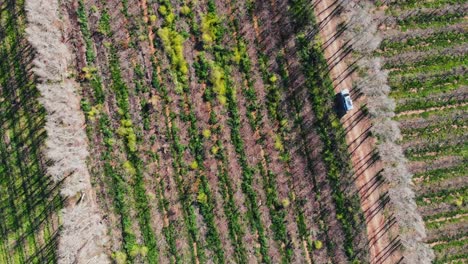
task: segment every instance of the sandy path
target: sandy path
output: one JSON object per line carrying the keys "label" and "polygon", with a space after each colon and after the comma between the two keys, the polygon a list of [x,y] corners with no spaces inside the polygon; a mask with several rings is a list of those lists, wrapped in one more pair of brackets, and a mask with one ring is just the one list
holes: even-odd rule
{"label": "sandy path", "polygon": [[[370,158],[375,146],[375,139],[368,134],[371,124],[369,118],[361,118],[365,116],[360,107],[365,104],[366,97],[362,96],[356,98],[356,93],[352,87],[353,79],[358,77],[353,74],[348,75],[349,69],[346,61],[342,59],[330,69],[330,76],[334,81],[335,92],[337,93],[346,88],[350,90],[351,95],[354,101],[354,109],[346,114],[341,120],[342,123],[347,132],[346,139],[348,144],[356,179],[356,187],[360,190],[361,204],[362,210],[365,212],[379,203],[380,195],[387,191],[381,185],[376,188],[372,186],[375,181],[375,177],[382,168],[381,162],[373,162]],[[365,215],[367,226],[368,237],[371,242],[370,249],[370,263],[397,263],[401,256],[398,251],[392,252],[384,252],[390,247],[389,243],[392,239],[388,232],[383,233],[379,232],[384,226],[387,220],[382,211],[371,213],[366,213]],[[336,6],[335,1],[331,0],[320,0],[313,3],[318,22],[324,22],[321,26],[320,36],[324,43],[330,43],[324,47],[325,58],[333,59],[341,56],[342,48],[344,41],[340,38],[333,40],[337,25],[343,20],[339,17],[329,17]],[[376,240],[374,239],[376,235],[380,237]]]}

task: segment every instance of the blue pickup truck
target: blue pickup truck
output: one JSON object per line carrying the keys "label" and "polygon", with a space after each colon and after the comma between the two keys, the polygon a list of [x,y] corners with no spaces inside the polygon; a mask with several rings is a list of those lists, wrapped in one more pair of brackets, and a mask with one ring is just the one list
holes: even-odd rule
{"label": "blue pickup truck", "polygon": [[348,89],[345,89],[340,92],[340,95],[342,102],[344,110],[347,112],[353,109],[353,105],[352,100],[350,96],[349,91]]}

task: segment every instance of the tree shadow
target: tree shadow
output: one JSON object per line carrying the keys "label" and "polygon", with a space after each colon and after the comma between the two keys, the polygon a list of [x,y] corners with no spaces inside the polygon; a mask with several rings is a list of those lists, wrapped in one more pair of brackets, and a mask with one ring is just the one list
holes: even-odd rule
{"label": "tree shadow", "polygon": [[42,151],[46,137],[45,126],[45,110],[38,101],[39,92],[36,86],[37,79],[32,70],[35,50],[28,42],[24,33],[25,13],[23,2],[9,0],[0,2],[0,12],[5,15],[0,22],[0,235],[0,246],[4,251],[1,261],[10,261],[19,257],[26,263],[44,263],[55,262],[56,236],[58,229],[57,211],[63,206],[63,199],[59,192],[61,183],[57,183],[47,176],[47,167],[52,164],[42,156]]}

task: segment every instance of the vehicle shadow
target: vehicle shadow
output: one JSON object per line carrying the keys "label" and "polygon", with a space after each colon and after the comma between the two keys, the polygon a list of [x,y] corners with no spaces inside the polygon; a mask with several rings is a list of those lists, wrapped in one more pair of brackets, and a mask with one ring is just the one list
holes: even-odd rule
{"label": "vehicle shadow", "polygon": [[334,97],[334,106],[333,108],[336,113],[340,119],[346,114],[346,112],[344,108],[343,103],[342,97],[340,93],[336,93]]}

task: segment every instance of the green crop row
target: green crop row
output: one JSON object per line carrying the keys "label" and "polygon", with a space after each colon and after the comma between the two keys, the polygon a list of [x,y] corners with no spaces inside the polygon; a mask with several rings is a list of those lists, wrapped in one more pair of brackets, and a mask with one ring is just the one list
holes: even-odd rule
{"label": "green crop row", "polygon": [[454,24],[463,21],[464,17],[464,13],[460,10],[459,10],[454,13],[448,13],[439,15],[432,13],[423,13],[423,12],[400,19],[399,18],[397,22],[400,27],[401,25],[401,30],[404,31],[409,30],[407,29],[422,28],[423,29],[431,27],[442,27]]}
{"label": "green crop row", "polygon": [[[241,227],[239,210],[236,205],[233,195],[234,190],[231,182],[229,178],[228,167],[229,162],[225,152],[225,148],[220,140],[215,141],[210,151],[218,161],[219,170],[218,168],[219,189],[224,202],[223,207],[224,213],[228,221],[229,236],[233,244],[235,253],[236,260],[241,263],[247,261],[246,251],[242,239],[245,231]],[[209,82],[209,76],[210,62],[205,58],[205,54],[203,52],[198,54],[193,65],[196,75],[198,78],[198,82],[203,83]],[[221,130],[218,125],[218,119],[216,113],[209,106],[210,114],[209,124],[216,127],[210,130],[208,138],[211,138],[211,131],[220,137]],[[215,94],[212,85],[207,85],[204,98],[208,104],[213,105],[214,103],[214,97],[211,95]]]}
{"label": "green crop row", "polygon": [[443,119],[432,121],[427,121],[426,126],[420,127],[413,127],[409,126],[401,128],[401,133],[406,137],[416,137],[424,134],[430,131],[438,130],[443,131],[455,128],[463,127],[467,125],[468,121],[464,119],[462,115],[458,115],[451,119]]}
{"label": "green crop row", "polygon": [[436,251],[441,251],[446,248],[459,247],[463,246],[467,244],[468,244],[468,238],[465,238],[465,239],[449,241],[448,243],[441,244],[433,246],[433,249]]}
{"label": "green crop row", "polygon": [[[267,97],[267,107],[270,113],[270,117],[274,118],[279,122],[280,126],[278,133],[281,137],[281,140],[284,141],[284,139],[288,134],[289,130],[285,115],[283,111],[281,111],[280,102],[281,91],[279,91],[276,85],[272,85],[269,90]],[[298,227],[298,231],[301,238],[309,242],[310,230],[307,226],[304,211],[301,205],[301,201],[295,201],[295,205],[297,212],[296,223]],[[283,54],[281,54],[275,59],[278,63],[281,80],[284,89],[289,86],[290,81],[288,72],[285,65],[285,58]],[[285,146],[282,151],[281,156],[282,160],[288,164],[288,166],[292,166],[290,156]],[[298,112],[300,107],[296,98],[293,98],[293,105]],[[262,66],[266,64],[266,56],[260,56],[260,62]],[[302,121],[297,113],[294,120],[298,123]],[[264,78],[271,79],[271,75],[264,73]],[[329,246],[330,242],[327,238],[327,246]],[[318,196],[321,190],[316,190]],[[307,158],[308,165],[310,168],[310,162]],[[300,124],[301,129],[304,124]],[[318,204],[322,207],[322,202]],[[325,236],[329,236],[326,232]],[[308,152],[306,157],[309,157]],[[313,185],[317,187],[317,184]]]}
{"label": "green crop row", "polygon": [[346,254],[350,260],[354,260],[356,256],[354,250],[353,242],[358,221],[356,217],[361,216],[359,199],[357,196],[349,197],[342,192],[342,177],[347,177],[344,175],[349,169],[349,161],[342,158],[342,153],[347,153],[347,148],[344,139],[344,130],[333,109],[334,89],[330,78],[327,73],[327,64],[321,49],[320,43],[316,42],[314,45],[310,45],[308,40],[303,36],[299,36],[297,40],[302,63],[303,71],[306,77],[306,85],[309,89],[310,97],[315,115],[317,119],[316,124],[318,132],[324,144],[322,154],[324,162],[328,170],[328,178],[333,190],[333,199],[336,205],[337,215],[338,219],[342,224],[345,235],[345,250]]}
{"label": "green crop row", "polygon": [[[178,82],[182,85],[184,93],[183,108],[188,110],[188,113],[181,113],[181,120],[188,123],[189,144],[188,148],[194,159],[191,164],[191,169],[195,171],[196,177],[200,182],[197,198],[198,203],[200,207],[200,212],[204,219],[207,226],[207,231],[206,238],[208,248],[212,250],[214,254],[214,260],[218,263],[224,263],[225,261],[224,250],[221,243],[218,229],[216,225],[214,213],[215,209],[214,205],[215,203],[213,195],[205,175],[203,175],[205,170],[204,166],[205,154],[203,143],[204,136],[200,133],[196,116],[192,104],[189,85],[185,76],[188,71],[185,71],[183,67],[176,67]],[[185,61],[182,51],[178,60]],[[189,20],[188,23],[190,27],[194,26],[193,20]],[[195,32],[197,28],[191,28],[191,32]],[[184,17],[190,19],[189,15]],[[163,44],[166,42],[162,39]],[[185,8],[184,4],[181,8]],[[173,56],[169,54],[171,58]]]}
{"label": "green crop row", "polygon": [[[235,94],[233,84],[230,80],[227,80],[227,108],[229,112],[229,120],[228,122],[231,128],[231,139],[233,143],[242,172],[242,189],[247,198],[247,206],[249,211],[248,218],[251,224],[258,234],[260,246],[260,251],[263,258],[262,261],[270,264],[271,260],[268,254],[268,242],[265,234],[265,230],[261,221],[261,215],[258,209],[257,204],[258,201],[256,192],[253,187],[254,175],[254,169],[248,165],[244,142],[241,135],[240,130],[241,127],[240,116],[235,98]],[[225,68],[225,74],[228,75],[228,70]]]}
{"label": "green crop row", "polygon": [[[404,133],[404,137],[402,142],[408,142],[417,138],[419,140],[426,140],[431,142],[442,141],[448,140],[457,137],[461,137],[466,134],[464,123],[461,119],[460,122],[454,122],[445,126],[441,123],[439,126],[435,125],[429,127],[425,129],[420,129],[409,132]],[[437,133],[433,132],[437,131]]]}
{"label": "green crop row", "polygon": [[408,159],[412,161],[426,161],[433,160],[442,156],[461,156],[465,158],[468,156],[468,142],[461,143],[457,144],[452,144],[449,142],[437,142],[429,144],[423,146],[415,147],[411,147],[405,150],[405,154]]}
{"label": "green crop row", "polygon": [[[445,244],[442,244],[434,246],[433,248],[436,252],[436,258],[434,262],[432,263],[437,264],[446,263],[461,264],[465,263],[467,258],[468,258],[468,253],[464,253],[462,247],[464,247],[467,243],[468,245],[467,239],[463,239],[461,240],[455,240]],[[456,248],[461,248],[461,249],[457,251],[462,253],[450,253]],[[445,252],[446,251],[451,252],[447,254],[444,254]]]}
{"label": "green crop row", "polygon": [[437,242],[447,242],[461,239],[467,236],[468,235],[467,231],[463,229],[459,229],[459,232],[457,233],[448,232],[447,234],[443,233],[439,236],[429,240],[426,240],[426,243],[431,244]]}
{"label": "green crop row", "polygon": [[242,92],[246,100],[247,117],[249,121],[251,127],[254,131],[258,129],[259,125],[261,125],[261,120],[262,116],[260,110],[260,104],[259,106],[257,95],[251,75],[251,67],[252,63],[247,52],[245,43],[242,39],[238,38],[237,46],[234,50],[233,59],[236,64],[239,65],[240,72],[242,73],[247,84],[247,87],[243,87]]}
{"label": "green crop row", "polygon": [[[261,216],[257,204],[257,194],[253,187],[255,171],[248,163],[245,151],[244,141],[241,135],[240,130],[241,126],[240,115],[237,104],[236,91],[231,79],[229,78],[231,69],[228,65],[231,56],[229,52],[221,46],[216,46],[212,51],[215,57],[215,61],[211,66],[211,72],[218,72],[217,78],[210,78],[210,83],[213,87],[213,92],[218,95],[218,99],[226,97],[226,107],[229,114],[228,121],[230,127],[231,139],[235,149],[238,162],[241,167],[242,181],[241,188],[246,197],[246,205],[248,210],[247,217],[251,226],[257,233],[260,246],[260,252],[263,262],[270,263],[271,261],[268,251],[269,245],[265,233],[265,229],[261,221]],[[214,9],[211,17],[217,16]],[[219,102],[223,105],[223,99]],[[214,43],[218,42],[215,38]],[[216,35],[216,38],[221,37]]]}
{"label": "green crop row", "polygon": [[451,254],[447,256],[441,257],[443,258],[438,257],[433,263],[434,264],[451,263],[456,264],[462,264],[466,263],[466,259],[468,258],[468,253],[460,253],[458,254]]}
{"label": "green crop row", "polygon": [[[169,221],[168,226],[164,225],[162,229],[167,245],[171,258],[170,257],[171,263],[182,263],[181,257],[183,256],[180,253],[177,248],[177,243],[176,241],[177,237],[181,235],[176,230],[174,221]],[[159,180],[159,185],[156,189],[158,197],[158,204],[159,210],[163,212],[166,216],[170,209],[170,201],[165,197],[163,192],[166,188],[164,180]]]}
{"label": "green crop row", "polygon": [[[88,21],[88,14],[84,2],[81,0],[78,3],[77,16],[78,14],[78,22],[80,26],[80,30],[84,40],[86,49],[86,59],[88,67],[81,69],[84,74],[84,79],[89,81],[94,92],[94,96],[97,104],[102,104],[105,99],[105,95],[103,89],[102,81],[100,76],[97,72],[96,68],[94,67],[94,63],[96,58],[94,50],[94,45],[91,32],[89,28]],[[102,17],[106,18],[106,14],[108,19],[101,19],[100,24],[100,28],[106,29],[104,33],[109,36],[110,30],[109,20],[107,12],[103,12]]]}
{"label": "green crop row", "polygon": [[377,53],[382,55],[386,57],[394,56],[403,52],[426,51],[430,50],[441,49],[465,43],[468,33],[464,32],[456,32],[449,31],[445,32],[438,32],[431,35],[422,37],[418,36],[409,38],[402,41],[385,40],[381,42],[380,49]]}
{"label": "green crop row", "polygon": [[[165,224],[162,229],[162,232],[166,241],[170,257],[171,263],[182,263],[182,256],[177,248],[177,237],[181,235],[177,233],[176,228],[177,223],[173,220],[169,220],[167,225]],[[166,198],[163,190],[167,189],[165,181],[159,178],[160,176],[156,174],[156,195],[159,211],[166,217],[171,208],[170,201]],[[142,107],[143,127],[146,131],[150,129],[151,122],[153,119],[149,112],[149,103],[143,98],[141,102]],[[161,85],[159,81],[160,77],[157,70],[160,66],[158,61],[155,60],[156,56],[152,58],[152,76],[151,87],[154,89],[160,89]],[[137,66],[135,73],[138,77],[136,81],[136,89],[142,93],[148,93],[147,89],[144,84],[143,77],[143,69],[139,68],[142,66]],[[160,156],[156,153],[151,153],[152,158],[158,162],[158,168],[160,168]],[[168,117],[164,115],[166,133],[170,133],[167,128],[169,126],[168,121]],[[166,92],[163,102],[170,100]],[[163,127],[157,128],[158,134]],[[167,136],[169,139],[170,135]]]}
{"label": "green crop row", "polygon": [[468,165],[464,164],[460,164],[460,165],[452,167],[443,168],[432,170],[426,172],[418,173],[413,176],[413,178],[421,178],[424,180],[422,180],[421,184],[427,185],[445,180],[463,176],[466,171]]}
{"label": "green crop row", "polygon": [[215,207],[215,203],[214,198],[211,193],[210,187],[208,182],[206,176],[202,175],[200,178],[201,182],[198,191],[197,200],[200,206],[200,211],[204,218],[207,225],[207,244],[213,249],[214,253],[213,261],[216,263],[225,263],[225,259],[223,246],[220,239],[215,220],[215,214],[214,216]]}
{"label": "green crop row", "polygon": [[392,69],[390,73],[390,77],[400,74],[405,74],[401,76],[404,77],[410,75],[408,74],[435,72],[445,71],[453,68],[457,66],[466,65],[468,62],[468,55],[440,55],[436,54],[431,56],[426,57],[421,60],[415,62],[391,63],[386,63],[384,66],[385,69]]}
{"label": "green crop row", "polygon": [[133,230],[132,219],[130,212],[131,205],[127,197],[128,193],[131,191],[126,182],[126,180],[122,173],[118,172],[115,167],[110,164],[113,159],[112,150],[114,146],[114,134],[111,125],[111,121],[107,115],[102,114],[99,120],[99,129],[103,138],[103,142],[105,143],[105,149],[102,155],[102,159],[104,162],[104,175],[109,178],[108,182],[114,201],[114,206],[117,213],[120,217],[121,231],[122,229],[123,246],[127,254],[130,255],[131,251],[137,244],[137,240]]}
{"label": "green crop row", "polygon": [[451,107],[439,109],[427,110],[425,112],[402,115],[395,117],[394,119],[398,121],[407,120],[420,117],[426,119],[428,119],[432,117],[437,117],[443,119],[448,117],[454,113],[454,112],[458,112],[461,113],[465,111],[468,111],[468,105],[460,105],[456,107]]}
{"label": "green crop row", "polygon": [[127,170],[132,178],[135,203],[140,230],[147,247],[150,249],[148,253],[148,260],[151,262],[156,262],[158,257],[158,252],[156,240],[154,232],[151,226],[151,214],[149,210],[148,198],[146,194],[145,185],[143,178],[143,163],[136,151],[137,151],[137,136],[131,120],[129,102],[129,95],[127,86],[123,80],[120,68],[120,61],[118,57],[117,51],[115,46],[111,44],[109,51],[110,54],[109,65],[112,83],[111,87],[114,91],[121,116],[121,125],[117,131],[117,133],[125,138],[126,146],[126,150],[128,157]]}
{"label": "green crop row", "polygon": [[[192,261],[195,262],[197,257],[204,261],[205,253],[198,240],[198,228],[196,222],[194,207],[192,204],[191,198],[184,190],[184,183],[183,179],[187,177],[188,173],[188,167],[184,159],[184,152],[186,147],[180,142],[181,138],[178,134],[179,129],[174,122],[177,118],[177,114],[170,110],[169,114],[164,116],[166,124],[166,134],[172,142],[171,147],[171,153],[173,160],[172,165],[175,172],[175,179],[179,196],[182,206],[184,218],[184,222],[189,234],[189,241],[190,245],[197,244],[197,249],[192,248]],[[154,82],[157,78],[153,78],[153,87],[160,94],[163,101],[163,107],[167,107],[170,103],[171,99],[168,93],[168,91],[165,85],[158,82]],[[194,254],[196,249],[197,255]],[[174,249],[170,251],[176,250]]]}
{"label": "green crop row", "polygon": [[[131,205],[126,197],[129,190],[124,177],[111,165],[112,156],[112,152],[115,142],[114,133],[111,125],[111,121],[108,116],[104,114],[100,114],[98,124],[99,130],[102,136],[105,147],[102,157],[104,164],[103,172],[106,177],[106,181],[112,193],[113,201],[113,205],[120,218],[123,242],[123,247],[126,253],[120,252],[117,253],[120,259],[125,259],[137,245],[136,240],[136,236],[133,231],[132,222],[132,218],[130,214]],[[88,26],[88,14],[83,1],[79,1],[79,5],[77,11],[81,32],[85,41],[86,47],[87,61],[88,65],[93,65],[95,58],[93,41],[91,38],[91,33]],[[91,122],[99,113],[98,108],[94,108],[89,104],[88,99],[83,98],[81,103],[82,109],[86,114],[87,122]],[[96,68],[89,66],[84,69],[86,79],[99,80],[99,82],[93,82],[98,85],[102,88],[99,72]],[[88,137],[92,137],[91,126],[88,126]],[[104,97],[100,97],[99,103],[104,103]],[[92,80],[89,84],[94,87]]]}
{"label": "green crop row", "polygon": [[395,75],[389,78],[389,84],[392,88],[393,91],[407,91],[414,88],[414,89],[421,88],[425,86],[439,86],[445,83],[459,82],[466,78],[466,72],[458,73],[456,68],[448,71],[432,74],[423,75],[413,74],[406,75],[401,78]]}
{"label": "green crop row", "polygon": [[[240,132],[241,124],[235,88],[230,76],[231,69],[229,66],[232,56],[231,52],[220,45],[210,46],[207,44],[214,43],[219,43],[225,31],[219,22],[211,23],[209,31],[201,29],[204,33],[210,35],[212,38],[208,40],[204,39],[206,49],[212,52],[215,58],[214,62],[210,63],[210,68],[211,74],[209,80],[210,89],[206,89],[205,98],[211,101],[214,95],[216,95],[220,104],[225,105],[229,114],[228,123],[230,127],[231,139],[235,149],[238,162],[241,167],[242,181],[241,188],[246,197],[247,215],[251,228],[257,233],[260,246],[260,253],[262,257],[262,261],[267,263],[272,262],[268,253],[269,244],[265,234],[266,231],[262,223],[260,214],[257,204],[257,194],[253,187],[255,169],[248,164],[245,150],[244,141]],[[208,5],[211,6],[207,15],[202,15],[202,17],[217,18],[216,9],[213,1],[209,1]],[[208,32],[216,32],[214,35]]]}
{"label": "green crop row", "polygon": [[[265,106],[269,119],[275,123],[275,133],[276,137],[274,140],[276,149],[279,153],[279,157],[286,170],[286,175],[291,179],[288,183],[290,190],[290,199],[286,199],[282,200],[282,207],[292,206],[296,219],[300,238],[304,241],[308,241],[309,246],[312,243],[309,238],[310,236],[310,230],[307,226],[303,208],[300,203],[299,199],[296,200],[294,185],[292,182],[293,175],[291,173],[292,168],[290,150],[286,139],[289,135],[290,129],[287,117],[281,108],[281,99],[283,91],[281,89],[281,84],[284,84],[286,88],[289,83],[287,70],[284,65],[284,57],[280,56],[277,59],[280,70],[280,75],[282,82],[279,84],[277,75],[269,72],[267,67],[268,61],[267,57],[261,52],[259,47],[257,47],[258,59],[262,76],[263,82],[266,88],[266,102]],[[308,255],[308,249],[304,247],[307,255]],[[291,202],[291,205],[287,205]]]}
{"label": "green crop row", "polygon": [[[260,246],[260,252],[263,258],[262,261],[270,264],[271,260],[268,251],[269,246],[268,241],[265,235],[265,230],[261,220],[261,214],[258,209],[257,202],[258,204],[257,194],[253,187],[255,171],[248,163],[243,139],[240,132],[241,125],[240,116],[235,95],[235,89],[234,85],[230,79],[225,77],[226,86],[227,108],[229,115],[228,123],[231,129],[231,140],[234,146],[237,156],[238,161],[241,167],[242,173],[242,189],[247,198],[246,204],[249,212],[247,215],[253,229],[258,233]],[[227,65],[222,62],[224,76],[229,76],[229,69]]]}
{"label": "green crop row", "polygon": [[416,196],[416,203],[420,206],[437,204],[442,203],[454,203],[458,205],[460,201],[460,206],[468,200],[468,186],[467,186],[456,189],[448,189],[441,190],[437,192],[432,192],[422,195]]}
{"label": "green crop row", "polygon": [[[294,126],[299,130],[304,152],[303,155],[306,160],[307,169],[314,175],[315,171],[314,165],[316,161],[311,158],[311,151],[308,145],[307,134],[307,130],[304,118],[301,114],[303,106],[303,102],[301,102],[299,98],[295,97],[291,100],[291,107],[294,111],[293,120]],[[297,223],[300,236],[307,241],[307,250],[310,251],[322,248],[315,245],[317,243],[323,243],[319,240],[314,240],[313,242],[308,238],[312,235],[318,238],[321,234],[312,234],[310,230],[306,226],[306,220],[302,207],[307,201],[303,198],[297,201],[296,206],[298,209]],[[319,214],[318,220],[310,220],[318,222],[318,228],[324,237],[328,253],[332,252],[336,246],[333,240],[329,235],[328,231],[330,227],[327,223],[328,223],[326,216],[323,214]],[[277,59],[280,69],[280,74],[283,85],[286,90],[289,84],[290,85],[290,79],[286,65],[286,58],[281,54]],[[321,189],[318,187],[322,184],[317,181],[316,177],[311,177],[315,195],[314,199],[318,200],[320,211],[325,210],[326,203],[321,200]],[[289,160],[289,155],[283,155],[283,159]]]}
{"label": "green crop row", "polygon": [[400,0],[398,1],[394,1],[390,3],[390,7],[391,9],[395,9],[397,8],[403,10],[417,8],[438,8],[447,5],[461,4],[465,3],[465,0],[433,0],[429,1],[425,0]]}
{"label": "green crop row", "polygon": [[[201,213],[207,225],[207,246],[213,251],[217,263],[224,263],[224,251],[222,247],[215,222],[214,211],[214,201],[208,184],[203,173],[204,170],[203,163],[205,157],[203,147],[203,137],[200,135],[195,114],[193,110],[190,96],[183,95],[183,101],[181,102],[183,109],[188,109],[188,113],[180,112],[180,120],[184,122],[188,122],[188,132],[190,137],[188,149],[194,158],[190,165],[191,169],[195,171],[196,177],[201,183],[199,187],[197,198]],[[166,28],[161,29],[157,32],[162,44],[172,63],[172,71],[176,72],[171,75],[176,77],[176,93],[181,94],[181,96],[183,91],[186,95],[190,93],[187,76],[188,70],[188,66],[184,58],[182,43],[184,40],[182,35],[177,32],[173,23],[178,17],[172,16],[172,4],[168,1],[160,1],[161,5],[158,10],[165,18]],[[199,31],[195,26],[193,13],[188,5],[181,6],[181,13],[186,17],[190,19],[188,23],[193,33]],[[195,221],[190,220],[186,221],[192,241],[197,241],[198,233]],[[173,152],[177,156],[176,160],[179,165],[185,166],[182,159],[182,149],[177,146]],[[197,256],[198,260],[204,262],[205,254],[200,242],[197,242]],[[193,206],[184,205],[185,211],[193,219],[194,215]],[[169,97],[166,88],[161,86],[165,103],[168,104]],[[180,145],[178,137],[173,129],[170,134],[176,145]],[[178,185],[182,185],[183,181],[178,181]],[[175,118],[175,114],[171,112],[172,118]],[[184,170],[180,170],[185,174],[188,173]],[[188,203],[189,196],[184,202]]]}
{"label": "green crop row", "polygon": [[236,259],[239,263],[243,263],[247,261],[246,250],[242,240],[245,232],[241,224],[240,215],[239,210],[235,203],[233,195],[233,187],[230,181],[228,171],[228,166],[229,162],[223,145],[221,141],[217,140],[212,150],[215,154],[216,158],[220,161],[222,167],[221,171],[218,175],[220,181],[220,185],[221,193],[225,202],[223,206],[225,215],[228,220],[229,230],[229,235],[234,244],[234,247]]}
{"label": "green crop row", "polygon": [[94,52],[93,41],[91,37],[91,32],[89,28],[88,21],[88,14],[86,10],[85,4],[83,0],[79,0],[78,3],[78,7],[77,11],[78,21],[80,28],[86,47],[86,59],[89,64],[93,63],[96,57]]}
{"label": "green crop row", "polygon": [[452,210],[436,214],[430,215],[423,217],[423,220],[426,222],[438,219],[445,218],[450,218],[455,216],[464,214],[468,213],[468,209],[458,207]]}
{"label": "green crop row", "polygon": [[[171,153],[173,160],[172,165],[175,172],[175,179],[179,196],[181,201],[183,212],[185,225],[188,231],[190,245],[196,244],[197,249],[192,247],[192,262],[198,261],[205,262],[206,255],[204,247],[199,240],[199,232],[196,221],[195,209],[193,204],[192,197],[185,191],[184,180],[188,175],[188,166],[183,155],[187,147],[182,144],[180,136],[178,134],[179,129],[174,122],[178,118],[184,122],[190,121],[189,132],[191,136],[189,149],[195,159],[192,163],[191,167],[196,170],[203,159],[199,152],[202,143],[197,140],[198,136],[193,134],[197,131],[195,117],[189,101],[185,97],[181,104],[183,107],[188,105],[190,113],[188,115],[181,113],[178,115],[170,109],[170,103],[172,100],[166,86],[159,81],[162,77],[156,70],[159,66],[155,60],[153,60],[153,73],[152,86],[158,93],[162,99],[163,107],[169,109],[169,114],[164,116],[166,125],[166,136],[172,141],[171,148]],[[155,44],[164,47],[164,50],[171,61],[171,67],[163,73],[173,77],[176,93],[181,94],[188,91],[187,78],[188,68],[183,55],[182,45],[183,39],[182,35],[176,31],[174,23],[176,18],[173,12],[172,4],[168,1],[162,0],[159,7],[158,11],[164,18],[164,23],[166,26],[163,31],[156,32],[159,38]],[[212,230],[208,242],[211,242],[210,247],[216,252],[218,257],[222,258],[222,253],[213,243],[217,238],[217,231]],[[211,218],[206,216],[209,211],[207,207],[202,212],[205,219],[209,221]],[[177,253],[177,249],[171,246],[170,252],[178,259]],[[158,56],[164,56],[156,51]],[[172,238],[175,234],[169,236]]]}
{"label": "green crop row", "polygon": [[391,96],[396,99],[410,97],[412,98],[417,97],[425,97],[430,95],[434,93],[446,93],[454,90],[462,86],[468,85],[468,79],[466,75],[448,75],[444,76],[435,76],[432,78],[421,81],[416,78],[404,80],[400,82],[396,83],[390,83],[392,89]]}
{"label": "green crop row", "polygon": [[[234,50],[233,59],[239,67],[240,71],[243,75],[247,86],[242,88],[242,92],[246,100],[247,116],[251,127],[253,131],[259,131],[261,138],[267,137],[261,129],[263,126],[262,118],[263,112],[257,98],[257,93],[254,86],[254,82],[251,76],[251,70],[252,63],[247,52],[245,40],[238,37],[237,42],[237,46]],[[285,222],[286,213],[276,191],[277,187],[276,175],[268,169],[268,165],[270,157],[266,152],[265,155],[266,163],[264,167],[261,161],[258,165],[258,169],[263,180],[263,188],[266,193],[267,203],[272,223],[272,230],[274,235],[273,239],[285,245],[290,243],[287,232]],[[281,249],[281,253],[283,257],[283,263],[290,263],[293,251],[289,248]],[[277,137],[275,140],[275,148],[280,151],[284,149],[281,139]],[[263,141],[259,141],[263,149],[265,149]],[[238,25],[238,20],[236,19],[233,24]],[[269,78],[267,85],[272,82]]]}
{"label": "green crop row", "polygon": [[426,223],[426,228],[431,229],[439,229],[445,226],[458,223],[460,222],[464,222],[468,221],[468,215],[464,215],[466,216],[462,216],[453,218],[444,219],[443,221],[437,221]]}
{"label": "green crop row", "polygon": [[[104,171],[107,176],[113,178],[114,194],[117,206],[121,207],[120,212],[124,241],[124,247],[127,254],[116,252],[114,256],[117,261],[121,261],[129,256],[132,260],[139,255],[143,258],[147,258],[150,263],[157,263],[158,255],[158,249],[154,232],[151,225],[151,215],[143,179],[143,163],[137,153],[137,144],[138,138],[131,120],[129,100],[129,93],[127,85],[123,79],[120,67],[120,61],[116,45],[110,42],[104,47],[108,48],[109,55],[108,62],[111,82],[110,86],[114,92],[119,110],[120,120],[120,126],[116,132],[125,142],[124,153],[127,153],[128,160],[122,164],[122,168],[127,176],[122,178],[109,164],[109,160],[105,162]],[[100,121],[101,127],[101,132],[105,131],[104,143],[106,144],[109,152],[115,142],[110,124],[110,120],[101,117]],[[129,214],[131,206],[136,206],[136,215],[145,245],[135,245],[136,238],[132,230],[132,220]],[[105,7],[102,13],[99,26],[99,30],[107,37],[111,37],[110,18]],[[133,193],[134,204],[129,204],[125,205],[125,196],[131,189]],[[133,189],[128,188],[129,183],[127,178],[132,178],[131,183]],[[130,34],[135,34],[135,29],[128,29]],[[99,80],[99,85],[102,85]]]}
{"label": "green crop row", "polygon": [[[430,101],[426,98],[422,98],[414,100],[410,99],[406,100],[402,103],[398,103],[395,109],[395,113],[400,113],[408,111],[417,110],[423,110],[433,108],[438,108],[456,105],[466,103],[467,98],[462,95],[457,95],[459,96],[455,96],[447,98],[432,98]],[[442,97],[444,95],[443,93],[439,95]]]}

